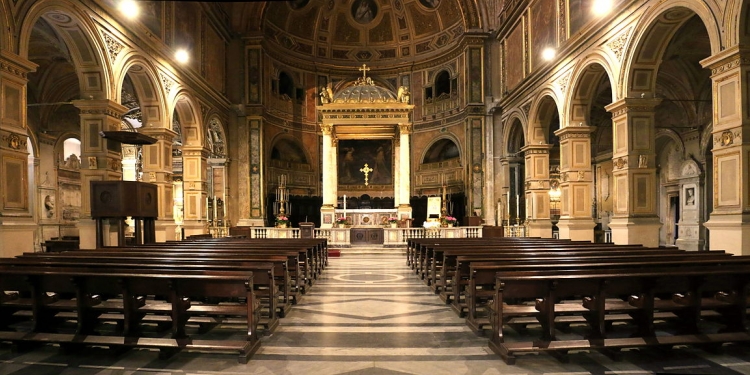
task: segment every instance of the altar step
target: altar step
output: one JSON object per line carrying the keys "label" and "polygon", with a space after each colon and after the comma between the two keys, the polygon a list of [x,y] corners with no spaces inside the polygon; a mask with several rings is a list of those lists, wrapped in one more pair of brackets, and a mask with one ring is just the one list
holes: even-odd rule
{"label": "altar step", "polygon": [[387,247],[371,245],[367,245],[365,246],[354,246],[343,248],[329,247],[329,256],[333,257],[350,255],[373,254],[378,254],[401,255],[405,254],[406,248],[404,247]]}

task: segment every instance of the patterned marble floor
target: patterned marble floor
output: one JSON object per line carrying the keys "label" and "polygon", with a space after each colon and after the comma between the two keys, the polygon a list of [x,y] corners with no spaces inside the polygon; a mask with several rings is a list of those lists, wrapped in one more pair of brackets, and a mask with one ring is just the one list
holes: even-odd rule
{"label": "patterned marble floor", "polygon": [[747,346],[727,346],[721,354],[712,354],[696,349],[627,351],[621,360],[613,361],[601,354],[584,352],[569,354],[569,363],[564,364],[547,355],[527,355],[519,358],[516,365],[508,366],[489,350],[486,338],[477,336],[405,266],[405,257],[398,253],[356,254],[344,252],[341,258],[332,258],[322,278],[282,322],[275,334],[263,338],[261,348],[246,365],[238,364],[232,354],[182,352],[167,360],[159,360],[155,351],[133,350],[116,356],[105,349],[92,348],[76,355],[65,355],[51,345],[30,352],[14,353],[7,344],[0,344],[0,374],[325,374],[353,374],[364,375],[399,374],[569,374],[750,374],[750,351]]}

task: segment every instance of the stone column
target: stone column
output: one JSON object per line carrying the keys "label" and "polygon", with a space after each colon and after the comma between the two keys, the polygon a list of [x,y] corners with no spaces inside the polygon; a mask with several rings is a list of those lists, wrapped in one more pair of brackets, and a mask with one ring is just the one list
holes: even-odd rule
{"label": "stone column", "polygon": [[321,228],[332,228],[333,224],[335,205],[336,204],[334,179],[333,176],[338,172],[332,168],[335,155],[332,154],[333,146],[333,124],[321,124],[321,130],[323,135],[322,148],[322,173],[323,189],[322,194],[323,200],[323,204],[321,208]]}
{"label": "stone column", "polygon": [[553,146],[546,144],[540,144],[538,145],[529,145],[525,146],[520,150],[524,153],[525,163],[525,177],[526,216],[525,220],[528,224],[528,231],[527,236],[533,237],[552,238],[552,224],[550,218],[549,193],[549,151]]}
{"label": "stone column", "polygon": [[411,218],[412,216],[412,209],[410,205],[411,182],[410,149],[410,136],[412,129],[412,125],[409,123],[405,124],[399,124],[399,146],[399,186],[398,191],[399,201],[398,212],[399,218],[403,216]]}
{"label": "stone column", "polygon": [[497,162],[496,179],[499,175],[500,180],[499,183],[499,192],[498,190],[499,197],[497,200],[497,226],[505,225],[509,225],[510,215],[510,201],[509,197],[510,187],[510,164],[508,158],[504,157],[500,159],[498,164]]}
{"label": "stone column", "polygon": [[733,47],[701,61],[702,66],[711,69],[713,108],[713,148],[712,152],[713,166],[714,192],[706,195],[713,197],[713,211],[705,225],[709,232],[709,246],[711,250],[724,250],[734,254],[750,255],[750,199],[747,192],[750,185],[750,143],[743,141],[750,138],[750,111],[747,102],[750,95],[750,50],[745,47]]}
{"label": "stone column", "polygon": [[567,126],[554,132],[560,138],[561,216],[557,225],[561,239],[570,239],[576,241],[594,241],[594,231],[595,223],[592,217],[592,206],[593,174],[591,164],[591,142],[590,135],[597,128],[589,126],[579,125],[581,126]]}
{"label": "stone column", "polygon": [[331,148],[331,170],[335,172],[329,177],[333,180],[332,185],[334,186],[334,190],[332,194],[334,209],[337,207],[338,203],[338,156],[338,139],[336,139],[334,135],[332,135]]}
{"label": "stone column", "polygon": [[[236,202],[238,206],[237,226],[263,226],[265,221],[264,215],[265,209],[263,197],[264,188],[261,179],[264,167],[261,153],[262,147],[262,118],[253,116],[243,116],[238,117],[236,144],[237,154],[237,163],[233,163],[237,171]],[[230,132],[234,131],[231,126]]]}
{"label": "stone column", "polygon": [[186,237],[191,235],[207,233],[207,208],[208,187],[207,174],[208,168],[207,163],[208,155],[208,151],[201,146],[183,146],[183,186],[184,222],[183,226]]}
{"label": "stone column", "polygon": [[[400,185],[400,173],[394,169],[393,177],[394,187],[394,208],[398,208],[400,203],[400,195],[398,190]],[[400,166],[400,138],[395,138],[393,142],[394,146],[393,153],[393,159],[394,157],[393,164],[395,166]]]}
{"label": "stone column", "polygon": [[609,226],[612,230],[612,239],[615,244],[642,244],[646,246],[658,246],[660,221],[657,215],[657,202],[655,162],[655,133],[654,128],[655,108],[662,100],[657,98],[624,98],[605,107],[613,116],[613,181],[613,216]]}
{"label": "stone column", "polygon": [[172,178],[172,151],[173,139],[177,134],[170,129],[155,127],[146,127],[138,130],[142,133],[156,139],[157,143],[142,146],[143,160],[143,174],[142,181],[156,185],[158,197],[158,216],[155,226],[157,243],[176,239],[176,225],[174,221],[174,188]]}
{"label": "stone column", "polygon": [[37,227],[32,216],[28,185],[30,181],[28,160],[27,141],[28,137],[26,108],[27,104],[27,74],[36,70],[35,64],[7,51],[1,50],[0,56],[0,218],[0,257],[11,257],[34,249],[34,236]]}
{"label": "stone column", "polygon": [[[91,218],[91,204],[90,185],[91,181],[122,180],[122,152],[120,143],[103,138],[98,134],[102,131],[119,131],[121,127],[121,117],[128,109],[120,104],[106,99],[91,100],[77,100],[72,103],[80,110],[81,132],[81,211],[79,223],[80,248],[85,249],[92,249],[96,247],[96,233],[95,222]],[[109,236],[104,234],[105,241]]]}

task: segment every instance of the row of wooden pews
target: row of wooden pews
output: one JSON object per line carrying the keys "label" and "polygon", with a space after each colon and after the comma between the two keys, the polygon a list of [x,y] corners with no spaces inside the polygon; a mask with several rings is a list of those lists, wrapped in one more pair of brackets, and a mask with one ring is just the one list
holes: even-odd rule
{"label": "row of wooden pews", "polygon": [[[28,253],[18,257],[0,259],[0,341],[9,341],[19,346],[30,346],[41,343],[56,343],[66,349],[74,350],[90,345],[103,345],[119,349],[136,347],[159,348],[162,358],[184,349],[228,351],[237,353],[240,362],[244,364],[259,347],[261,334],[270,334],[278,327],[279,321],[312,285],[327,264],[327,242],[323,239],[308,239],[262,240],[233,238],[229,240],[200,239],[126,247],[112,247],[56,253]],[[222,327],[236,328],[239,323],[243,327],[242,331]]]}
{"label": "row of wooden pews", "polygon": [[715,348],[727,342],[738,342],[750,340],[747,330],[748,285],[750,281],[750,257],[730,255],[722,251],[689,252],[670,248],[649,248],[641,246],[623,246],[531,238],[487,238],[483,239],[415,239],[408,242],[407,264],[461,316],[465,316],[468,326],[478,333],[491,332],[490,347],[511,365],[518,353],[547,351],[564,361],[569,350],[596,350],[614,356],[623,348],[659,345],[696,345]]}

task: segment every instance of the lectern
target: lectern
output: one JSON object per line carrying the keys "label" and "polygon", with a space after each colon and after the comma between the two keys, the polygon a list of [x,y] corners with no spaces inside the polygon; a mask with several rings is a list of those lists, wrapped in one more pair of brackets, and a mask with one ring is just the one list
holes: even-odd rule
{"label": "lectern", "polygon": [[314,234],[315,224],[312,222],[300,222],[299,224],[299,228],[300,238],[315,238],[315,232]]}
{"label": "lectern", "polygon": [[118,236],[118,245],[123,246],[125,242],[125,221],[127,217],[132,217],[135,222],[135,244],[151,243],[155,242],[155,221],[158,216],[157,185],[134,181],[91,181],[91,216],[96,222],[97,247],[102,247],[104,232],[103,221],[107,219],[117,220]]}

